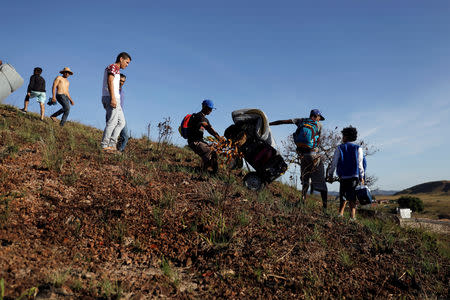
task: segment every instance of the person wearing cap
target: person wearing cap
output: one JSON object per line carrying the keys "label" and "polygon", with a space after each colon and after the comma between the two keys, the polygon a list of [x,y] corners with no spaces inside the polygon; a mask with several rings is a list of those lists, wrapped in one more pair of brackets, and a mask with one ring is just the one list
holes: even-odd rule
{"label": "person wearing cap", "polygon": [[44,120],[45,106],[46,95],[45,82],[44,78],[41,76],[42,72],[42,68],[36,67],[33,72],[33,74],[30,78],[26,96],[24,100],[24,108],[21,109],[22,112],[26,113],[28,108],[30,98],[36,98],[40,106],[40,120],[42,121]]}
{"label": "person wearing cap", "polygon": [[188,138],[188,145],[195,153],[201,157],[203,164],[203,170],[207,170],[211,166],[213,174],[217,173],[218,169],[218,165],[217,154],[203,139],[204,130],[206,129],[211,135],[220,140],[225,138],[222,137],[214,130],[209,121],[206,117],[208,115],[215,109],[212,101],[206,98],[202,103],[202,109],[200,112],[192,114],[188,124],[189,131]]}
{"label": "person wearing cap", "polygon": [[106,151],[114,152],[117,151],[117,141],[120,134],[126,123],[122,108],[121,109],[120,86],[120,70],[127,68],[127,67],[131,61],[131,56],[125,52],[120,52],[116,59],[116,62],[105,68],[104,72],[102,94],[102,104],[106,112],[106,124],[101,143],[101,148]]}
{"label": "person wearing cap", "polygon": [[58,121],[56,117],[62,114],[62,117],[60,122],[60,126],[64,125],[68,117],[70,110],[70,105],[75,105],[70,95],[69,91],[69,87],[70,83],[69,82],[68,77],[73,74],[69,67],[65,67],[64,69],[60,71],[61,76],[57,76],[53,82],[51,103],[55,104],[57,100],[59,104],[61,104],[62,108],[50,116],[51,119],[56,122]]}
{"label": "person wearing cap", "polygon": [[319,121],[326,120],[318,109],[311,110],[309,118],[299,118],[269,122],[270,125],[293,124],[297,126],[298,130],[306,123],[311,123],[316,125],[318,129],[316,133],[315,142],[313,147],[302,147],[297,144],[297,154],[299,155],[301,168],[302,194],[301,200],[304,202],[306,198],[310,180],[312,188],[313,188],[321,193],[322,202],[324,210],[327,208],[327,202],[328,192],[326,184],[324,166],[321,157],[318,153],[318,146],[320,142],[320,137],[322,125]]}

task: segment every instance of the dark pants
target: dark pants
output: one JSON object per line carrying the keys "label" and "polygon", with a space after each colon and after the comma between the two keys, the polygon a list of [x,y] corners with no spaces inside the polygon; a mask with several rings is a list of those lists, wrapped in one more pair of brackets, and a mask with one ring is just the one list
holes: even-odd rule
{"label": "dark pants", "polygon": [[356,203],[356,194],[355,189],[359,182],[358,178],[349,178],[347,179],[341,179],[340,182],[340,192],[339,190],[341,204],[342,203],[343,203],[345,196],[345,200],[350,201],[348,202]]}
{"label": "dark pants", "polygon": [[118,150],[123,152],[126,146],[129,139],[129,134],[128,129],[126,123],[125,126],[122,130],[120,134],[119,139],[117,146],[117,148]]}
{"label": "dark pants", "polygon": [[70,110],[70,101],[68,97],[64,94],[56,94],[56,99],[58,102],[58,103],[62,105],[62,108],[50,116],[52,117],[56,117],[62,114],[63,114],[60,124],[62,126],[64,125],[68,117]]}

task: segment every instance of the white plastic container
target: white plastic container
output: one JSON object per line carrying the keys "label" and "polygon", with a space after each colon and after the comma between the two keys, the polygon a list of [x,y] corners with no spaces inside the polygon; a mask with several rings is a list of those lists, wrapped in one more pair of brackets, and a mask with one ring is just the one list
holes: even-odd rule
{"label": "white plastic container", "polygon": [[22,78],[12,66],[8,64],[4,64],[0,65],[0,102],[2,101],[13,92],[19,88],[21,87],[24,82],[23,78]]}
{"label": "white plastic container", "polygon": [[411,209],[407,208],[398,208],[398,212],[400,216],[400,218],[406,219],[411,218]]}

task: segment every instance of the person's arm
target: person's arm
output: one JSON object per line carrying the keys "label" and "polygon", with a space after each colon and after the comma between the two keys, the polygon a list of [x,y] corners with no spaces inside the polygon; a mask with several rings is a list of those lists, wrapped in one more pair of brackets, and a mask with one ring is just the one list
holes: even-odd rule
{"label": "person's arm", "polygon": [[201,125],[202,126],[213,136],[219,140],[223,139],[222,138],[213,128],[208,122],[202,122]]}
{"label": "person's arm", "polygon": [[333,181],[331,180],[333,176],[333,175],[340,157],[340,151],[338,146],[335,150],[332,162],[329,168],[328,167],[327,177],[329,181]]}
{"label": "person's arm", "polygon": [[71,97],[69,92],[69,88],[67,91],[67,95],[70,101],[72,106],[74,105],[74,102]]}
{"label": "person's arm", "polygon": [[31,88],[34,84],[35,78],[35,76],[31,76],[30,79],[29,84],[27,88],[27,95],[30,96]]}
{"label": "person's arm", "polygon": [[113,85],[114,79],[114,75],[110,73],[109,75],[108,73],[107,85],[108,83],[108,88],[110,95],[111,98],[110,105],[112,108],[116,108],[117,104],[117,103],[114,92],[114,83]]}
{"label": "person's arm", "polygon": [[56,99],[55,97],[56,93],[56,89],[58,85],[59,81],[59,76],[57,76],[54,81],[53,83],[52,90],[52,102],[55,103],[56,103]]}
{"label": "person's arm", "polygon": [[70,95],[69,90],[70,83],[67,79],[67,95],[70,101],[72,106],[74,105],[74,103]]}
{"label": "person's arm", "polygon": [[361,182],[362,185],[364,185],[364,179],[365,173],[363,164],[363,160],[364,156],[363,151],[361,147],[359,147],[358,150],[358,162],[359,174],[359,178]]}
{"label": "person's arm", "polygon": [[322,128],[322,124],[318,122],[317,121],[318,129],[318,135],[317,144],[320,145],[321,143],[321,138]]}
{"label": "person's arm", "polygon": [[293,119],[290,119],[286,120],[282,120],[274,121],[269,123],[270,126],[274,125],[289,124],[294,124],[292,120]]}

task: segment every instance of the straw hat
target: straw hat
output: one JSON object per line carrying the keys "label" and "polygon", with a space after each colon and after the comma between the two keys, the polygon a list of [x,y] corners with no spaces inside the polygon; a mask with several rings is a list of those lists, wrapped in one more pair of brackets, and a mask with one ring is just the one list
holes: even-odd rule
{"label": "straw hat", "polygon": [[73,75],[73,73],[70,69],[69,67],[65,67],[64,69],[59,72],[59,73],[64,74],[62,73],[67,72],[71,75]]}

